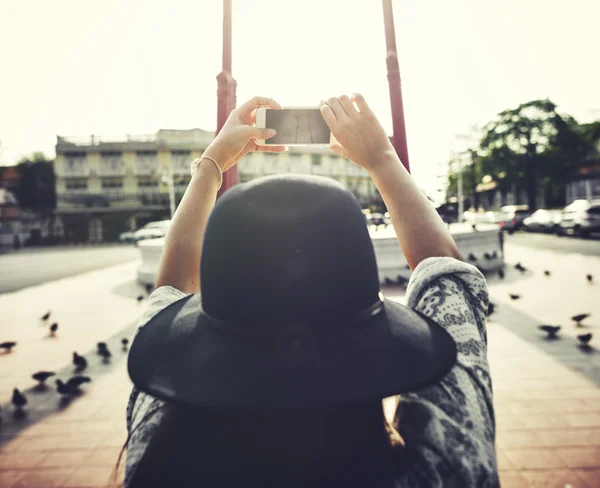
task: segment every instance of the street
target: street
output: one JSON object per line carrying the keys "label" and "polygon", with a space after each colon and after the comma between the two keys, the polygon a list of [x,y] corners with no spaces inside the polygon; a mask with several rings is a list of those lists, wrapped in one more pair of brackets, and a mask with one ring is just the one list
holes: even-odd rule
{"label": "street", "polygon": [[[135,298],[146,293],[136,282],[137,249],[117,246],[67,250],[50,250],[1,256],[3,288],[26,283],[37,284],[0,295],[0,341],[17,341],[12,353],[0,353],[0,467],[0,488],[33,487],[105,487],[125,439],[125,407],[131,386],[126,369],[127,352],[120,347],[122,337],[133,338],[137,321],[146,305]],[[600,254],[597,241],[518,233],[505,238],[506,269],[503,280],[496,272],[487,276],[491,299],[497,311],[488,318],[488,354],[493,382],[499,468],[503,487],[555,486],[579,488],[595,487],[600,476],[600,311]],[[84,373],[92,378],[82,395],[65,404],[55,391],[51,380],[48,389],[36,388],[30,374],[40,370],[54,371],[64,381],[74,372],[71,362],[73,350],[85,356],[90,364]],[[13,387],[19,387],[27,396],[26,418],[15,417],[10,402]],[[548,340],[538,328],[539,324],[556,324],[562,327],[556,340]],[[60,327],[54,339],[39,318],[48,311]],[[403,303],[406,289],[398,286],[383,286],[384,294]],[[113,355],[107,364],[96,354],[96,342],[106,341]],[[593,332],[590,350],[578,347],[576,335]],[[592,314],[579,328],[570,317],[581,312]],[[512,300],[508,294],[518,294],[520,299]],[[518,261],[526,270],[514,269]],[[58,265],[68,263],[68,273]],[[594,275],[590,284],[585,275]]]}
{"label": "street", "polygon": [[139,259],[140,255],[139,250],[132,245],[103,245],[99,246],[43,248],[29,249],[25,248],[5,255],[0,255],[0,294],[13,291],[104,267]]}
{"label": "street", "polygon": [[588,238],[560,237],[553,234],[531,233],[518,231],[512,235],[505,234],[505,242],[520,246],[549,250],[561,253],[574,253],[583,255],[600,256],[600,238]]}

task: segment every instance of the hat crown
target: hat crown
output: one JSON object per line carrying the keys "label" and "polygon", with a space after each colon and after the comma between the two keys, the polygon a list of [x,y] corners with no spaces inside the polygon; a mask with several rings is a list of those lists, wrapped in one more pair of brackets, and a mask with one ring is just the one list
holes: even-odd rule
{"label": "hat crown", "polygon": [[202,306],[206,313],[223,322],[251,325],[257,322],[292,322],[339,319],[355,316],[379,300],[379,281],[373,245],[360,207],[353,194],[331,178],[303,175],[276,175],[237,185],[225,193],[218,201],[209,219],[204,240],[201,269]]}

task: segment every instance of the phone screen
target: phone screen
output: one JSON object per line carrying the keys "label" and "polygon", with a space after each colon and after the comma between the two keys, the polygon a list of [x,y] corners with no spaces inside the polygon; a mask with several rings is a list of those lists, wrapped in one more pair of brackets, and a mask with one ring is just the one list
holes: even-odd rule
{"label": "phone screen", "polygon": [[330,130],[322,116],[319,109],[292,109],[274,110],[270,109],[266,111],[266,117],[265,124],[267,128],[274,128],[278,133],[273,137],[266,141],[270,144],[330,144]]}

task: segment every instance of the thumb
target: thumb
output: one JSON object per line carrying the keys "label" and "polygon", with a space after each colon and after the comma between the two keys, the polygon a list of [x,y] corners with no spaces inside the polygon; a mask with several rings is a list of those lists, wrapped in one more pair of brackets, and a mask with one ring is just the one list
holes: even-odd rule
{"label": "thumb", "polygon": [[268,139],[276,135],[276,130],[263,128],[250,127],[249,133],[249,137],[255,139]]}
{"label": "thumb", "polygon": [[345,149],[339,144],[335,143],[336,144],[331,144],[327,147],[337,154],[343,157],[347,157],[345,153]]}

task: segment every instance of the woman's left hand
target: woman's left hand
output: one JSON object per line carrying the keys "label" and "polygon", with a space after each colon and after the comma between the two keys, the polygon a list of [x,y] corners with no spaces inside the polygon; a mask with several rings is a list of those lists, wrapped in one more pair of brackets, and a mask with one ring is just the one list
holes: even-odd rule
{"label": "woman's left hand", "polygon": [[271,129],[254,127],[256,116],[256,108],[267,107],[272,109],[281,110],[281,106],[271,98],[255,97],[232,111],[222,129],[203,154],[216,160],[224,172],[236,164],[240,159],[251,151],[282,152],[286,150],[286,146],[260,146],[256,145],[256,139],[269,139],[275,135],[275,131]]}

